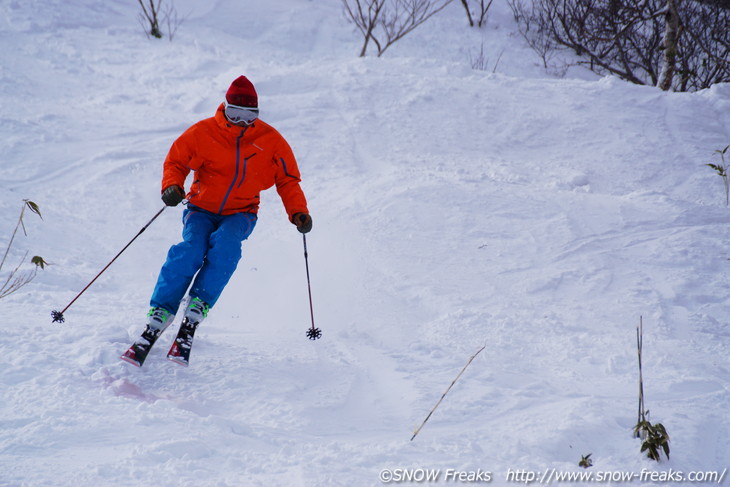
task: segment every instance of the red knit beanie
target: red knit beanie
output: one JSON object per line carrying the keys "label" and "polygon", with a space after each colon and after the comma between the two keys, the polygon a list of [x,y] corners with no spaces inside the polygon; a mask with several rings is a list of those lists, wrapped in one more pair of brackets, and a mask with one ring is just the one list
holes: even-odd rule
{"label": "red knit beanie", "polygon": [[256,91],[252,83],[244,76],[240,76],[232,82],[226,94],[226,99],[228,103],[239,106],[248,107],[258,107],[258,99]]}

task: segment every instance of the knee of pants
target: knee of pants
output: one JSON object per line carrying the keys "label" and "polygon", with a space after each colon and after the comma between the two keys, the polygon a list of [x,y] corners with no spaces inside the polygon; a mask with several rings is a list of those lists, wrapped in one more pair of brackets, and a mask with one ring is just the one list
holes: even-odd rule
{"label": "knee of pants", "polygon": [[209,262],[217,264],[219,263],[228,266],[235,266],[241,258],[242,252],[242,242],[234,238],[227,237],[223,234],[215,234],[211,237],[210,246],[207,256]]}
{"label": "knee of pants", "polygon": [[209,241],[210,245],[208,252],[208,260],[235,266],[241,257],[241,253],[242,241],[248,238],[254,228],[257,216],[245,213],[239,213],[227,217],[217,230],[212,233]]}
{"label": "knee of pants", "polygon": [[202,266],[206,252],[206,247],[200,244],[196,245],[192,242],[185,241],[171,247],[168,253],[167,262],[174,266],[185,275],[192,275]]}

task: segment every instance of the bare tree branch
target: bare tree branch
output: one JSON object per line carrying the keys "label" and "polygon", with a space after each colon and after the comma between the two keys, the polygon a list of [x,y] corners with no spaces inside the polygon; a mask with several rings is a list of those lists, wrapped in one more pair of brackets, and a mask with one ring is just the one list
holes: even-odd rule
{"label": "bare tree branch", "polygon": [[389,47],[412,31],[448,5],[453,0],[342,0],[345,13],[351,22],[353,22],[363,36],[364,40],[360,53],[361,57],[365,56],[370,40],[374,43],[378,52],[376,56],[380,57]]}
{"label": "bare tree branch", "polygon": [[541,56],[546,69],[555,68],[549,63],[561,47],[572,49],[580,58],[575,64],[584,66],[599,74],[613,74],[634,83],[651,85],[683,91],[701,89],[716,83],[730,81],[730,9],[723,7],[725,0],[565,0],[533,0],[529,7],[521,0],[508,0],[523,36],[531,47]]}

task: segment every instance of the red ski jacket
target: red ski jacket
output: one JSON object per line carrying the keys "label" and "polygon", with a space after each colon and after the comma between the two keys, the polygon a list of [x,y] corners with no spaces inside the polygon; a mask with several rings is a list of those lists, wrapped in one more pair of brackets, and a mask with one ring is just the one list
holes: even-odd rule
{"label": "red ski jacket", "polygon": [[162,184],[162,190],[174,184],[185,189],[185,181],[190,171],[194,171],[192,185],[186,197],[191,204],[217,214],[231,214],[239,212],[257,213],[260,200],[260,192],[275,185],[291,222],[293,215],[300,212],[308,213],[306,199],[300,185],[300,173],[292,151],[285,139],[271,126],[259,119],[247,127],[236,126],[226,120],[221,103],[213,117],[202,120],[189,128],[174,142],[164,162]]}

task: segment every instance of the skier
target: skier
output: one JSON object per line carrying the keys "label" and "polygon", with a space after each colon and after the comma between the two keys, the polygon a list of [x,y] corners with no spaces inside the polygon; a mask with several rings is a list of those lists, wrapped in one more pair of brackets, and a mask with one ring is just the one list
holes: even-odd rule
{"label": "skier", "polygon": [[[183,241],[171,247],[159,275],[151,300],[147,323],[141,338],[121,358],[140,367],[152,345],[172,321],[189,287],[187,306],[178,336],[167,357],[186,366],[194,331],[215,304],[234,271],[241,256],[241,243],[251,235],[256,223],[260,192],[275,185],[290,220],[302,234],[309,232],[312,227],[305,196],[300,186],[300,173],[290,146],[274,128],[260,119],[257,93],[252,83],[243,75],[232,82],[222,103],[213,117],[205,119],[188,128],[173,144],[164,162],[162,182],[162,199],[166,206],[176,206],[186,198],[188,207],[183,211]],[[192,169],[194,173],[190,190],[185,193],[185,180]]]}

